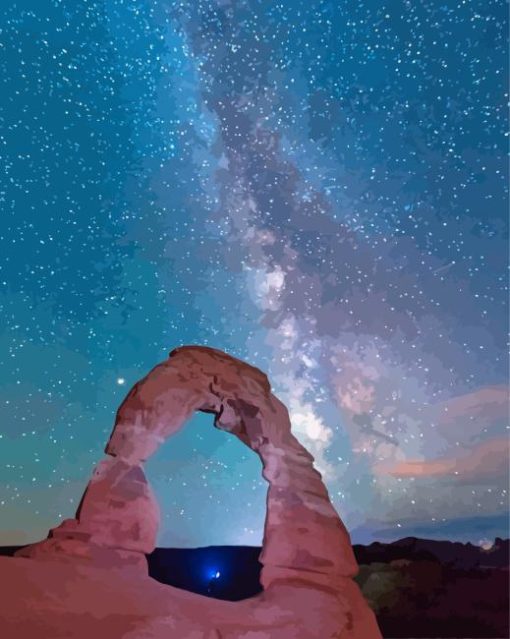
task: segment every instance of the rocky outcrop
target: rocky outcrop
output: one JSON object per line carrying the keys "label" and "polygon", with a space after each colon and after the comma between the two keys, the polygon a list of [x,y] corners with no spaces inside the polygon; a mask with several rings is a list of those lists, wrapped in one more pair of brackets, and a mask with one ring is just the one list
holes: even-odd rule
{"label": "rocky outcrop", "polygon": [[[107,458],[100,463],[87,487],[75,518],[52,530],[47,540],[22,549],[22,557],[41,558],[101,567],[129,566],[145,570],[144,555],[154,548],[159,516],[157,506],[143,474],[142,463],[197,410],[213,413],[215,426],[236,436],[262,458],[264,476],[269,484],[263,547],[260,560],[263,565],[261,580],[264,592],[255,598],[234,605],[218,614],[218,602],[196,596],[196,613],[192,623],[200,622],[196,637],[249,638],[375,638],[380,636],[374,617],[352,579],[358,570],[348,534],[331,503],[320,475],[313,467],[313,458],[293,436],[287,409],[272,393],[266,376],[258,369],[214,349],[187,345],[172,351],[168,360],[157,366],[132,388],[118,410],[114,428],[106,448]],[[163,637],[171,619],[151,620],[151,628],[136,636]]]}
{"label": "rocky outcrop", "polygon": [[154,550],[159,522],[159,508],[146,479],[141,465],[127,463],[123,460],[110,457],[101,461],[95,469],[77,511],[75,519],[68,519],[50,531],[48,539],[24,548],[17,552],[17,556],[67,561],[71,558],[95,563],[104,567],[134,567],[146,572],[147,568],[145,554]]}

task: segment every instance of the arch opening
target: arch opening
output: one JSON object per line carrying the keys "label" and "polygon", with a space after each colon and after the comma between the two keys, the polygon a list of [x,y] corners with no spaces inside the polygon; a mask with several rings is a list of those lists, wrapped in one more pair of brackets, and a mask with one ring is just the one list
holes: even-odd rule
{"label": "arch opening", "polygon": [[145,474],[154,492],[161,511],[161,521],[156,541],[158,547],[191,548],[206,546],[262,546],[268,484],[262,475],[262,467],[259,457],[236,438],[218,429],[212,428],[212,416],[205,412],[197,412],[190,417],[180,430],[161,446],[145,463]]}

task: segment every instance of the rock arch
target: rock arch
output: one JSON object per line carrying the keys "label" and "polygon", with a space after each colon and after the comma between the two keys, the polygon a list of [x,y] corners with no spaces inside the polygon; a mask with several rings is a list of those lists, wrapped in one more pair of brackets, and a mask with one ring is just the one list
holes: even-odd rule
{"label": "rock arch", "polygon": [[292,434],[288,412],[283,403],[272,394],[268,379],[261,371],[216,349],[198,346],[183,346],[172,351],[167,360],[154,368],[130,390],[117,412],[115,424],[105,450],[107,457],[97,466],[84,494],[74,519],[67,520],[50,532],[48,539],[23,549],[19,554],[31,558],[75,559],[122,567],[130,566],[146,570],[144,554],[153,551],[159,522],[159,509],[143,471],[143,462],[180,428],[195,411],[213,412],[215,426],[236,436],[261,458],[264,477],[269,483],[263,545],[261,582],[265,592],[280,592],[280,599],[289,588],[305,588],[343,598],[343,614],[364,614],[363,628],[371,628],[370,633],[351,633],[347,636],[379,637],[372,615],[351,578],[358,572],[348,533],[332,505],[320,475],[313,467],[313,458]]}

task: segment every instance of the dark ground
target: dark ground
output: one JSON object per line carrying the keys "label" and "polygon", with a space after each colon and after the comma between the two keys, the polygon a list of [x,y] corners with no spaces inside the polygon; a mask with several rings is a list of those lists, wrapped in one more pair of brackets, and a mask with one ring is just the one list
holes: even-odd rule
{"label": "dark ground", "polygon": [[[389,544],[374,543],[369,546],[354,545],[354,549],[360,568],[357,580],[365,596],[375,611],[384,636],[394,638],[415,637],[441,637],[500,638],[509,637],[509,540],[496,539],[493,547],[489,551],[470,544],[406,538]],[[192,549],[170,549],[158,548],[148,557],[149,573],[156,580],[182,589],[217,598],[235,601],[250,597],[261,591],[259,580],[261,566],[258,561],[260,547],[223,546]],[[0,555],[11,555],[18,547],[0,547]]]}

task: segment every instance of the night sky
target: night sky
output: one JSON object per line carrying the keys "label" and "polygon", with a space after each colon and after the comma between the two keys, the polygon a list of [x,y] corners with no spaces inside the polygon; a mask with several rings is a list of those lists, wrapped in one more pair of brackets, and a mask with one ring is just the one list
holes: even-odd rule
{"label": "night sky", "polygon": [[[130,387],[178,345],[194,343],[218,347],[263,369],[290,411],[294,432],[314,455],[333,501],[357,543],[412,536],[480,542],[508,535],[507,350],[507,6],[501,1],[218,0],[185,2],[137,0],[6,0],[1,16],[0,77],[1,220],[0,231],[0,543],[27,543],[46,536],[48,528],[73,515],[94,465],[101,457],[118,406]],[[146,464],[163,513],[159,545],[258,544],[262,541],[266,487],[258,458],[234,438],[213,428],[211,415],[198,415]]]}

